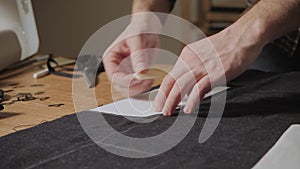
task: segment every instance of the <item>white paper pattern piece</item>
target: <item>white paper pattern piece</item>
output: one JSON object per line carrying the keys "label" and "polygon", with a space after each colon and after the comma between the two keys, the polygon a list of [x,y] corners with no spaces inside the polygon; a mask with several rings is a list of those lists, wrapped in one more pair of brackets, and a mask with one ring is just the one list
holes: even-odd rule
{"label": "white paper pattern piece", "polygon": [[[92,109],[91,110],[91,111],[95,111],[103,113],[110,114],[125,116],[132,117],[148,117],[150,116],[162,114],[162,112],[155,112],[153,109],[153,103],[156,95],[158,91],[158,89],[157,89],[134,97],[125,99],[109,104],[99,107]],[[228,89],[230,87],[226,87],[222,86],[221,87],[217,87],[213,89],[213,90],[206,94],[204,98],[206,98],[210,96],[218,93]],[[184,106],[182,105],[185,105],[186,99],[182,99],[184,100],[178,105]]]}
{"label": "white paper pattern piece", "polygon": [[254,169],[299,169],[300,167],[300,125],[291,125],[293,126],[289,127],[276,143],[263,157],[253,168]]}

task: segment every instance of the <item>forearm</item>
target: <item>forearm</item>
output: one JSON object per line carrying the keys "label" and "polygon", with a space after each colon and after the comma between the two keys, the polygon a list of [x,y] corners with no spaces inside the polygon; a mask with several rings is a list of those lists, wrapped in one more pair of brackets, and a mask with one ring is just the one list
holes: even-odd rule
{"label": "forearm", "polygon": [[260,42],[264,44],[268,43],[278,38],[283,35],[295,30],[300,27],[300,18],[299,20],[300,12],[300,0],[261,0],[236,22],[228,28],[232,31],[238,31],[242,33],[247,40],[253,40],[254,43]]}
{"label": "forearm", "polygon": [[133,0],[133,4],[132,13],[145,12],[158,12],[169,13],[171,8],[171,5],[170,0]]}

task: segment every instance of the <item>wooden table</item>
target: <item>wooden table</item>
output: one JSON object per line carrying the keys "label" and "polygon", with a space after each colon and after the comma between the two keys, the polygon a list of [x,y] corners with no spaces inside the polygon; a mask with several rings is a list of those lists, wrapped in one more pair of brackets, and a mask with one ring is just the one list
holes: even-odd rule
{"label": "wooden table", "polygon": [[[32,74],[42,69],[35,67],[23,71],[14,76],[3,79],[0,80],[0,89],[5,90],[6,101],[3,101],[5,109],[0,112],[0,136],[2,136],[21,130],[36,126],[42,123],[51,121],[76,112],[93,108],[99,105],[110,103],[112,102],[111,85],[106,76],[105,73],[101,73],[98,77],[99,79],[99,83],[95,89],[88,89],[82,78],[76,79],[74,81],[75,86],[80,87],[81,92],[76,92],[72,94],[72,79],[67,78],[54,75],[49,75],[39,79],[33,79]],[[157,70],[152,70],[159,78],[155,80],[154,86],[161,84],[162,79],[166,73],[164,71],[170,70],[171,66],[160,65],[156,65]],[[24,101],[13,101],[18,99],[18,96],[23,93],[31,94],[34,100]],[[78,108],[78,100],[82,102],[83,107]],[[77,107],[74,107],[73,97],[75,97],[74,101],[77,101]],[[49,105],[54,105],[56,104],[61,105],[57,107],[52,107]],[[93,93],[94,95],[90,95],[87,93]],[[92,104],[88,104],[90,99]]]}

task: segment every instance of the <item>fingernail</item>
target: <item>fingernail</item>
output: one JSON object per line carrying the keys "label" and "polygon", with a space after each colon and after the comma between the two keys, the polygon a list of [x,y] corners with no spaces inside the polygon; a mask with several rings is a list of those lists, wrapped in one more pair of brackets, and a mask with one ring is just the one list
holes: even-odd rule
{"label": "fingernail", "polygon": [[169,110],[166,109],[168,108],[163,108],[163,111],[162,111],[165,116],[170,116],[170,114],[171,114]]}
{"label": "fingernail", "polygon": [[184,111],[185,114],[191,114],[192,113],[191,109],[190,109],[187,107],[185,107],[183,111]]}

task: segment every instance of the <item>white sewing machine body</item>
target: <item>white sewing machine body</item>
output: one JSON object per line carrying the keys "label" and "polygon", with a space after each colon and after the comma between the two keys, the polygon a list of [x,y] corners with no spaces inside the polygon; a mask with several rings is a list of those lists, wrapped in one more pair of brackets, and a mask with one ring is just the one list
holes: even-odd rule
{"label": "white sewing machine body", "polygon": [[23,60],[37,53],[39,46],[39,40],[32,5],[31,0],[0,0],[0,70],[4,69],[11,65]]}

